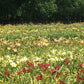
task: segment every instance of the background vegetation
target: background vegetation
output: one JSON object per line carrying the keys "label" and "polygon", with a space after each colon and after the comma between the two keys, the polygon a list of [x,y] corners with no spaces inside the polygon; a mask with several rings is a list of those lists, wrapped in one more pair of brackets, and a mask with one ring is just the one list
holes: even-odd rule
{"label": "background vegetation", "polygon": [[7,23],[14,22],[12,23],[17,22],[17,23],[20,22],[43,22],[41,23],[50,22],[62,21],[65,22],[71,22],[84,21],[84,9],[83,11],[84,7],[84,0],[7,0],[3,1],[5,0],[0,0],[0,23]]}

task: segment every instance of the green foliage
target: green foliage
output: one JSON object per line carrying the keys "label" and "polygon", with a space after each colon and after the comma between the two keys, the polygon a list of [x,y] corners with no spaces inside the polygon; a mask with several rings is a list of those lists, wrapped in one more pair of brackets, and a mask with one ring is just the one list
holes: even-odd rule
{"label": "green foliage", "polygon": [[13,21],[14,23],[14,19],[16,21],[20,21],[20,20],[24,22],[26,21],[31,22],[37,22],[35,21],[40,22],[38,21],[43,22],[58,21],[56,20],[62,21],[60,20],[65,21],[80,21],[80,20],[84,21],[84,10],[83,12],[84,6],[84,0],[66,0],[68,1],[64,0],[23,0],[25,1],[18,0],[20,1],[16,0],[4,0],[6,1],[0,0],[0,22],[7,21],[5,22],[9,21]]}
{"label": "green foliage", "polygon": [[52,21],[53,17],[53,14],[57,12],[57,4],[55,4],[55,0],[51,0],[47,1],[40,1],[38,4],[38,10],[40,14],[39,15],[40,18],[40,15],[43,20],[51,19]]}

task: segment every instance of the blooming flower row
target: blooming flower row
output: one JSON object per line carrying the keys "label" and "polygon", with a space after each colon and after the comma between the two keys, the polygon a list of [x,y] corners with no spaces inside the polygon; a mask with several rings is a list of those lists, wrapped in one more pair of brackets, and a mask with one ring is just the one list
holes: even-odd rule
{"label": "blooming flower row", "polygon": [[[40,63],[42,64],[38,64],[38,68],[39,66],[41,70],[42,68],[43,72],[44,72],[48,71],[47,75],[50,71],[51,75],[51,76],[55,74],[56,76],[56,78],[59,78],[62,74],[63,76],[63,73],[59,73],[59,72],[61,68],[61,66],[57,65],[59,64],[55,65],[55,68],[54,66],[55,69],[49,68],[50,64],[45,63],[47,64]],[[18,72],[17,71],[17,75],[20,75],[22,73],[29,73],[33,71],[34,68],[35,70],[35,67],[33,63],[31,62],[27,62],[27,65],[32,69],[27,69],[27,66],[23,68],[23,69]],[[82,72],[84,75],[84,71],[83,64],[81,63],[77,65],[80,67],[81,71],[77,71],[77,81],[80,82],[84,79],[84,77],[79,75],[81,75]],[[38,80],[38,81],[43,79],[43,78],[45,74],[40,74],[40,75],[35,78]],[[68,62],[69,64],[69,59],[68,58],[64,60],[64,64],[68,66],[69,68]],[[6,70],[4,73],[6,77],[11,74],[12,73],[10,73]],[[65,82],[60,79],[59,80],[58,82],[61,84],[67,84]],[[49,77],[50,77],[50,76],[49,75]]]}

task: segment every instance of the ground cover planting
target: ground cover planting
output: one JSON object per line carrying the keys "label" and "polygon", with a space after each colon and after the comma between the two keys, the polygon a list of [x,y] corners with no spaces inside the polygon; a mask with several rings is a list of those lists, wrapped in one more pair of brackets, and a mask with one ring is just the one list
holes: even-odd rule
{"label": "ground cover planting", "polygon": [[12,24],[4,25],[0,25],[0,84],[84,84],[84,23],[63,24],[60,23],[53,23],[49,24],[36,24],[38,25],[32,24],[26,24],[10,25]]}

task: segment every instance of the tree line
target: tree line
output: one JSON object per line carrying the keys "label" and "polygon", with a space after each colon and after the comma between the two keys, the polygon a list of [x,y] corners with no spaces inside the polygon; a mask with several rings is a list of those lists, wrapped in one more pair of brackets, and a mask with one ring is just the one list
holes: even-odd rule
{"label": "tree line", "polygon": [[42,23],[49,22],[54,22],[58,21],[71,22],[84,21],[84,0],[0,0],[0,23],[15,22],[44,22]]}

